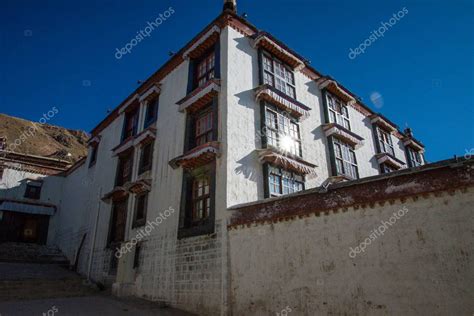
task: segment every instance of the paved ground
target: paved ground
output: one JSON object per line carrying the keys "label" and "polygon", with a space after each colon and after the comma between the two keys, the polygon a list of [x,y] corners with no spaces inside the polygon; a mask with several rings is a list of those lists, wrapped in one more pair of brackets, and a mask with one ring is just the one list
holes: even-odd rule
{"label": "paved ground", "polygon": [[0,262],[0,316],[43,315],[53,316],[72,315],[97,315],[101,316],[132,315],[185,316],[190,314],[170,308],[163,308],[159,304],[139,299],[126,299],[116,298],[87,285],[79,275],[66,269],[62,266],[53,264],[12,263]]}
{"label": "paved ground", "polygon": [[185,316],[192,315],[170,308],[161,308],[155,304],[147,301],[137,300],[124,300],[108,296],[97,295],[95,296],[64,298],[59,298],[40,300],[36,300],[13,302],[0,302],[0,312],[1,316],[43,315],[54,316],[70,315],[73,316],[87,315],[112,316],[150,315],[163,316]]}

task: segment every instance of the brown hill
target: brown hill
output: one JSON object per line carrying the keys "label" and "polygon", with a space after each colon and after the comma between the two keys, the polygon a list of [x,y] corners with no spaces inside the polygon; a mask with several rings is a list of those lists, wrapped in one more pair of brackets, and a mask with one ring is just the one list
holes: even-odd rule
{"label": "brown hill", "polygon": [[56,158],[67,160],[74,162],[87,154],[87,141],[89,137],[84,131],[76,130],[71,130],[61,127],[46,124],[42,124],[7,115],[0,113],[0,139],[6,139],[6,150],[10,150],[18,153],[34,155],[45,157]]}

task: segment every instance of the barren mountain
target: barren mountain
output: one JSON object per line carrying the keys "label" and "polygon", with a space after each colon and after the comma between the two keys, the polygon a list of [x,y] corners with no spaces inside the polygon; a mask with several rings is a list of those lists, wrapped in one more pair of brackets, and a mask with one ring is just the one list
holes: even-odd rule
{"label": "barren mountain", "polygon": [[87,154],[87,141],[89,137],[86,132],[78,130],[72,130],[61,127],[30,121],[10,116],[0,113],[0,138],[6,138],[6,149],[14,152],[67,160],[74,162]]}

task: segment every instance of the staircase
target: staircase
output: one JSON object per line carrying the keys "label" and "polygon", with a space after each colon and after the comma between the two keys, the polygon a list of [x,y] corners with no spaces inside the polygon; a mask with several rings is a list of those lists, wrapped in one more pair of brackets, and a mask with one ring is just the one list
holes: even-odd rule
{"label": "staircase", "polygon": [[33,263],[58,264],[67,266],[70,263],[57,247],[27,243],[5,242],[7,243],[0,243],[0,262],[16,262]]}
{"label": "staircase", "polygon": [[56,248],[33,244],[15,243],[0,243],[0,301],[25,300],[39,299],[63,297],[85,296],[97,294],[98,289],[95,285],[88,282],[78,274],[68,269],[69,262],[63,254]]}

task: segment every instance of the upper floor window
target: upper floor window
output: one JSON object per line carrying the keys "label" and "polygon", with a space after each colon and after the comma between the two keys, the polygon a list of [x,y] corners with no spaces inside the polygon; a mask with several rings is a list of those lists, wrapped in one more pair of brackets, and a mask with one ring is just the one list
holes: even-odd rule
{"label": "upper floor window", "polygon": [[358,169],[356,157],[355,152],[352,146],[338,139],[334,139],[333,142],[334,148],[334,152],[336,167],[337,175],[343,175],[347,176],[352,179],[358,179]]}
{"label": "upper floor window", "polygon": [[297,156],[301,156],[301,142],[299,125],[296,121],[291,119],[288,115],[283,115],[275,109],[271,108],[267,106],[265,110],[265,119],[266,131],[267,145],[270,145]]}
{"label": "upper floor window", "polygon": [[215,53],[213,48],[212,51],[199,60],[198,61],[196,65],[196,69],[195,86],[198,87],[203,86],[206,82],[215,77]]}
{"label": "upper floor window", "polygon": [[291,98],[295,98],[295,80],[294,75],[290,68],[285,65],[280,61],[266,54],[263,54],[263,78],[264,84],[268,84],[274,87],[278,90],[291,97]]}
{"label": "upper floor window", "polygon": [[95,164],[97,160],[98,148],[99,144],[98,143],[94,143],[91,145],[90,154],[89,167],[91,167]]}
{"label": "upper floor window", "polygon": [[144,128],[146,128],[156,121],[158,113],[159,105],[159,97],[157,97],[149,101],[146,107],[145,119],[144,124]]}
{"label": "upper floor window", "polygon": [[211,107],[207,107],[196,114],[195,118],[194,127],[195,125],[194,131],[194,135],[195,145],[198,146],[206,143],[212,141],[213,137],[213,113]]}
{"label": "upper floor window", "polygon": [[125,116],[124,128],[122,137],[122,141],[130,137],[135,135],[137,132],[138,127],[139,109],[140,108],[136,107],[134,109],[126,113]]}
{"label": "upper floor window", "polygon": [[153,153],[153,148],[154,142],[150,142],[143,145],[141,150],[140,161],[139,172],[140,174],[144,172],[152,169]]}
{"label": "upper floor window", "polygon": [[349,130],[350,130],[350,122],[349,118],[348,109],[346,105],[341,101],[333,96],[327,93],[328,110],[329,114],[329,123],[336,123],[340,125]]}
{"label": "upper floor window", "polygon": [[281,168],[277,168],[269,165],[268,179],[269,191],[271,196],[276,196],[298,192],[304,190],[304,180],[303,176],[285,170]]}
{"label": "upper floor window", "polygon": [[377,128],[378,140],[379,146],[381,153],[387,153],[395,157],[395,155],[392,141],[391,134],[385,131],[378,127]]}
{"label": "upper floor window", "polygon": [[422,155],[419,151],[417,151],[410,147],[407,147],[407,149],[409,164],[410,167],[417,167],[422,165],[423,164]]}
{"label": "upper floor window", "polygon": [[30,181],[26,183],[26,188],[24,196],[25,198],[34,199],[40,199],[42,184],[42,182],[38,181]]}
{"label": "upper floor window", "polygon": [[116,180],[116,186],[120,186],[131,180],[132,175],[133,157],[133,151],[131,150],[119,156],[118,166]]}

